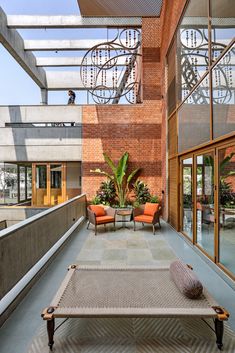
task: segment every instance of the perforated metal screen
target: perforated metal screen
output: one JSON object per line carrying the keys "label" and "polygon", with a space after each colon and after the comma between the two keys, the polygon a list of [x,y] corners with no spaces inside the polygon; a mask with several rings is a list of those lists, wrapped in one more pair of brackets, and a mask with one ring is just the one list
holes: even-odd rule
{"label": "perforated metal screen", "polygon": [[82,16],[135,16],[139,17],[146,16],[160,16],[161,6],[162,8],[162,0],[78,0],[78,2]]}

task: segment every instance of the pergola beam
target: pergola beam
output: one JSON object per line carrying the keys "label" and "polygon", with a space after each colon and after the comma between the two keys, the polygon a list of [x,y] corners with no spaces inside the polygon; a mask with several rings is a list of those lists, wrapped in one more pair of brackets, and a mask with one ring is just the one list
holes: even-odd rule
{"label": "pergola beam", "polygon": [[0,6],[0,42],[9,52],[22,67],[37,84],[41,88],[46,88],[46,75],[44,69],[36,67],[36,59],[32,52],[24,52],[24,42],[22,38],[16,30],[7,28],[7,16]]}
{"label": "pergola beam", "polygon": [[[92,90],[92,87],[84,86],[81,79],[80,72],[78,71],[46,71],[48,90],[66,90],[70,89],[79,90],[83,90],[87,91],[88,89]],[[112,87],[107,87],[107,89],[112,89]]]}
{"label": "pergola beam", "polygon": [[[45,67],[78,67],[82,65],[82,63],[83,57],[37,57],[36,60],[36,65],[40,67],[40,66]],[[125,64],[125,58],[123,57],[124,58],[119,58],[118,63],[116,66],[124,66]],[[91,60],[91,59],[88,58],[87,65],[88,66],[93,64]],[[105,58],[102,58],[100,62],[104,62]]]}
{"label": "pergola beam", "polygon": [[21,15],[7,15],[7,24],[9,28],[29,29],[44,28],[94,28],[121,27],[119,28],[128,27],[136,27],[140,28],[142,23],[141,17],[91,17],[73,16],[75,15],[67,16],[43,16]]}
{"label": "pergola beam", "polygon": [[[59,50],[65,51],[76,50],[85,51],[90,49],[96,45],[107,42],[107,39],[83,40],[84,39],[80,40],[25,40],[24,43],[24,49],[27,51],[61,51]],[[104,48],[105,50],[105,46],[100,46],[99,49]]]}

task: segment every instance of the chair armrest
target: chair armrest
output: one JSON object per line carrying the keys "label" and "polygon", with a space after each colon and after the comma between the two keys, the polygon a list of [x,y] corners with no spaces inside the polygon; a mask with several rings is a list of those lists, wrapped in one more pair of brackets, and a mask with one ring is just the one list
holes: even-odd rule
{"label": "chair armrest", "polygon": [[96,223],[96,216],[94,212],[92,212],[88,207],[87,209],[88,215],[88,219],[90,223],[92,223],[94,226]]}
{"label": "chair armrest", "polygon": [[133,217],[137,217],[136,216],[144,214],[144,207],[141,207],[133,209]]}
{"label": "chair armrest", "polygon": [[153,217],[152,223],[155,224],[159,222],[159,219],[161,215],[162,211],[162,207],[160,205],[157,211],[156,211]]}
{"label": "chair armrest", "polygon": [[110,207],[106,209],[106,213],[107,215],[115,218],[116,210],[114,208]]}

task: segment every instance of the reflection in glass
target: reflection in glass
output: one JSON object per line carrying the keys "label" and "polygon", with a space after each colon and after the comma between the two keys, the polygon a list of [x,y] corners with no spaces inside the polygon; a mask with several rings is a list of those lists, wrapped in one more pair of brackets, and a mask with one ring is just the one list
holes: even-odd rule
{"label": "reflection in glass", "polygon": [[179,84],[178,89],[178,98],[180,102],[187,96],[196,84],[202,77],[208,69],[209,60],[208,53],[208,10],[207,1],[203,0],[191,0],[189,4],[178,29],[177,35],[178,71],[178,80]]}
{"label": "reflection in glass", "polygon": [[218,63],[213,69],[212,73],[213,95],[213,120],[214,138],[221,136],[234,131],[235,129],[235,67],[235,45],[233,45],[229,51],[222,57]]}
{"label": "reflection in glass", "polygon": [[26,168],[27,182],[27,199],[31,199],[32,197],[32,168],[31,166],[27,166]]}
{"label": "reflection in glass", "polygon": [[191,94],[180,108],[178,117],[179,121],[179,136],[178,140],[179,146],[179,152],[182,152],[193,147],[201,144],[210,140],[210,107],[209,80],[209,76],[207,75],[198,87]]}
{"label": "reflection in glass", "polygon": [[57,164],[53,164],[55,165],[50,165],[50,174],[51,188],[51,192],[50,190],[51,197],[50,204],[53,205],[60,203],[63,201],[62,198],[62,166]]}
{"label": "reflection in glass", "polygon": [[230,147],[223,149],[219,151],[219,262],[225,266],[229,270],[235,274],[235,207],[235,145]]}
{"label": "reflection in glass", "polygon": [[192,193],[193,189],[192,186],[193,181],[192,177],[193,169],[193,162],[192,158],[188,158],[188,159],[183,160],[182,169],[182,175],[183,179],[182,182],[183,200],[183,204],[182,225],[182,229],[192,240],[193,236],[193,206]]}
{"label": "reflection in glass", "polygon": [[19,166],[19,177],[20,175],[19,182],[20,199],[20,201],[22,201],[26,200],[26,173],[25,166]]}
{"label": "reflection in glass", "polygon": [[14,204],[18,203],[18,177],[17,164],[5,163],[3,168],[1,170],[1,179],[2,199],[4,204]]}
{"label": "reflection in glass", "polygon": [[36,205],[39,206],[49,205],[47,194],[47,166],[45,165],[37,165],[36,168]]}
{"label": "reflection in glass", "polygon": [[211,12],[212,34],[211,32],[212,40],[212,59],[215,60],[219,57],[222,52],[229,44],[234,36],[235,30],[235,11],[234,0],[212,0],[211,3]]}
{"label": "reflection in glass", "polygon": [[196,163],[197,178],[196,195],[196,214],[197,218],[196,222],[197,228],[197,242],[210,256],[214,256],[214,218],[215,220],[214,211],[214,156],[213,152],[197,156]]}

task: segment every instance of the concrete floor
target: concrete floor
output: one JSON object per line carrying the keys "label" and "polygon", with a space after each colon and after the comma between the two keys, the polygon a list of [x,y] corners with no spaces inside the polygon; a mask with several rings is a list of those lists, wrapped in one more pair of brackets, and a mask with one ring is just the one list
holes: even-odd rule
{"label": "concrete floor", "polygon": [[142,229],[140,225],[136,232],[132,231],[132,226],[130,223],[130,230],[124,229],[120,229],[114,232],[112,230],[105,232],[103,227],[100,227],[96,238],[92,230],[87,231],[84,224],[80,230],[75,231],[70,240],[62,250],[55,258],[46,271],[37,283],[31,290],[0,330],[0,349],[1,353],[26,353],[33,338],[42,324],[42,320],[40,316],[41,310],[49,305],[66,273],[68,265],[75,262],[93,264],[109,264],[146,265],[169,264],[175,257],[179,257],[184,261],[191,264],[205,287],[212,293],[216,300],[230,312],[231,316],[229,320],[230,327],[235,331],[235,290],[218,273],[219,272],[214,270],[215,266],[202,256],[182,237],[175,232],[170,226],[163,222],[162,229],[157,231],[154,237],[150,228],[146,227]]}

